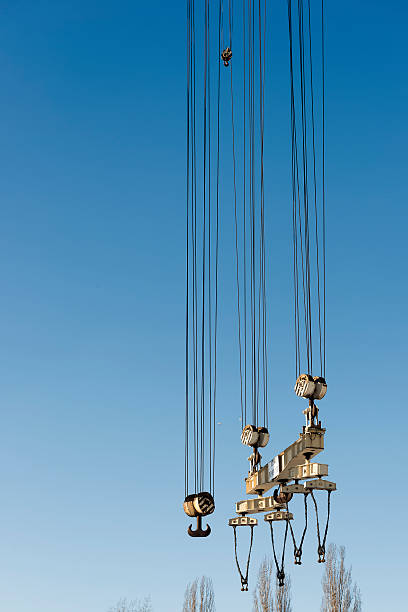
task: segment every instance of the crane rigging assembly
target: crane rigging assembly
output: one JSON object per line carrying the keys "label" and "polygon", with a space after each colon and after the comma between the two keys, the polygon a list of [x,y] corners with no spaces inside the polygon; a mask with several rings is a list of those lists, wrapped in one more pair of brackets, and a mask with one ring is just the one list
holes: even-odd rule
{"label": "crane rigging assembly", "polygon": [[[318,404],[326,395],[326,262],[324,0],[286,0],[289,43],[291,186],[293,309],[295,369],[295,394],[305,401],[305,423],[297,439],[264,465],[259,451],[269,443],[268,356],[270,352],[267,277],[267,218],[270,205],[265,205],[265,175],[264,171],[266,62],[270,7],[265,0],[240,0],[218,0],[215,20],[209,10],[216,4],[205,0],[187,0],[187,145],[186,304],[185,513],[196,520],[196,526],[189,525],[188,534],[193,537],[207,537],[211,531],[210,525],[203,526],[202,519],[214,512],[217,361],[218,290],[221,143],[231,141],[232,190],[227,199],[232,202],[231,225],[234,238],[237,327],[239,358],[241,442],[252,449],[245,485],[246,498],[235,503],[236,516],[227,523],[233,528],[235,557],[243,591],[248,591],[248,575],[257,515],[262,513],[269,528],[278,582],[281,587],[285,581],[284,564],[287,539],[292,538],[295,565],[301,565],[303,546],[308,526],[309,502],[313,507],[316,520],[318,563],[324,562],[332,493],[337,485],[328,479],[328,465],[311,462],[324,448],[325,429],[320,421]],[[241,569],[238,557],[238,535],[241,527],[250,528],[250,542],[245,571]],[[300,537],[295,537],[292,499],[303,495],[304,525]],[[327,516],[324,529],[320,526],[317,492],[327,492]],[[283,525],[281,555],[277,551],[278,524]],[[227,101],[222,103],[223,83],[226,87]],[[238,82],[240,96],[233,100]],[[229,122],[223,121],[222,114],[229,114]]]}

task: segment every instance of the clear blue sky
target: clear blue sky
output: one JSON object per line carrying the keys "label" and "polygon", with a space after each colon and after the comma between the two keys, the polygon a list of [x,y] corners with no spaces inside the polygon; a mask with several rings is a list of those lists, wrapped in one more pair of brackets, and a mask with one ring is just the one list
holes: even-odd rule
{"label": "clear blue sky", "polygon": [[[222,218],[225,246],[221,274],[219,402],[217,507],[211,539],[194,541],[185,534],[187,522],[181,508],[183,497],[185,136],[185,2],[28,1],[1,2],[0,37],[0,379],[1,383],[0,472],[0,609],[9,612],[104,612],[117,598],[151,596],[156,611],[180,610],[186,582],[203,573],[214,578],[218,610],[251,610],[251,594],[241,594],[233,559],[232,532],[225,524],[242,492],[242,478],[247,467],[246,450],[239,442],[239,393],[233,304],[230,201],[225,201]],[[321,415],[328,430],[325,460],[340,491],[334,495],[331,540],[345,545],[368,612],[403,611],[406,594],[407,554],[405,446],[407,427],[406,371],[407,365],[407,125],[408,91],[406,26],[408,10],[405,2],[327,2],[328,392]],[[294,392],[291,324],[289,123],[275,121],[288,113],[287,30],[284,1],[273,0],[275,90],[267,93],[266,186],[271,257],[270,282],[274,295],[272,369],[283,391],[272,407],[272,440],[264,456],[271,456],[295,439],[304,420]],[[301,569],[290,564],[297,612],[318,611],[322,568],[315,562],[315,545],[310,536]],[[255,538],[254,569],[271,546],[261,526]]]}

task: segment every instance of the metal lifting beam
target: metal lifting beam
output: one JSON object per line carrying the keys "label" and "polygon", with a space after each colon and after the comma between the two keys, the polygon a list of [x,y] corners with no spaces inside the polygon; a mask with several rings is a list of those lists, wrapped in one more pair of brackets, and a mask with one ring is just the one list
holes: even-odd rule
{"label": "metal lifting beam", "polygon": [[236,502],[236,510],[237,514],[252,514],[271,511],[272,510],[281,509],[285,508],[285,504],[276,502],[273,496],[269,497],[262,497],[254,499],[248,499]]}
{"label": "metal lifting beam", "polygon": [[325,429],[318,427],[305,427],[298,440],[292,444],[263,467],[246,478],[246,494],[251,495],[262,495],[271,488],[279,484],[284,484],[288,481],[305,477],[321,476],[326,474],[313,474],[295,475],[299,473],[299,466],[305,467],[303,464],[324,450],[324,439]]}
{"label": "metal lifting beam", "polygon": [[280,512],[273,512],[265,515],[264,520],[266,522],[270,522],[268,523],[279,521],[286,521],[293,520],[293,514],[287,511],[284,511]]}

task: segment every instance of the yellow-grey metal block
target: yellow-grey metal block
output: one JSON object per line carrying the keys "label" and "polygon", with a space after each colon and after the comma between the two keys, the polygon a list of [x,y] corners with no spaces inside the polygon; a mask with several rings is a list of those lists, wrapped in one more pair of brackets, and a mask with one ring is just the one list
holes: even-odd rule
{"label": "yellow-grey metal block", "polygon": [[264,516],[264,521],[268,522],[288,520],[293,520],[293,514],[289,512],[283,511],[277,511],[268,514]]}
{"label": "yellow-grey metal block", "polygon": [[306,456],[310,460],[324,449],[324,437],[325,429],[312,427],[305,428],[305,432],[300,434],[299,439],[274,458],[257,472],[249,476],[246,480],[246,493],[258,495],[268,490],[280,482],[294,479],[290,475],[290,470],[295,467],[304,464]]}
{"label": "yellow-grey metal block", "polygon": [[307,464],[297,466],[293,468],[289,469],[289,473],[290,479],[298,480],[302,479],[307,478],[319,477],[328,475],[328,464],[309,463],[305,463]]}
{"label": "yellow-grey metal block", "polygon": [[304,483],[304,489],[308,490],[312,489],[323,490],[336,490],[336,483],[319,479],[311,481],[308,481]]}
{"label": "yellow-grey metal block", "polygon": [[266,512],[271,510],[283,508],[284,504],[276,502],[273,497],[268,497],[262,498],[241,500],[236,503],[236,510],[237,514],[252,514],[262,512]]}
{"label": "yellow-grey metal block", "polygon": [[302,484],[292,484],[288,485],[282,485],[280,491],[283,493],[293,493],[291,494],[298,493],[305,493],[304,485]]}
{"label": "yellow-grey metal block", "polygon": [[253,526],[258,524],[258,523],[257,519],[251,517],[247,517],[246,516],[242,517],[235,517],[229,520],[229,523],[228,521],[229,526]]}

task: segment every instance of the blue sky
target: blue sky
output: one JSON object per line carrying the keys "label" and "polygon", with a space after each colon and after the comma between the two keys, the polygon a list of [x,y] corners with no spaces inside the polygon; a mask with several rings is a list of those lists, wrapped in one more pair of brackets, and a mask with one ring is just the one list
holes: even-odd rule
{"label": "blue sky", "polygon": [[[180,610],[185,584],[201,573],[214,578],[218,610],[251,610],[250,594],[241,594],[234,564],[232,534],[226,523],[243,491],[242,481],[247,465],[245,448],[240,444],[238,366],[232,310],[235,302],[232,268],[230,201],[226,198],[222,213],[223,251],[220,273],[222,300],[220,309],[217,498],[211,539],[193,541],[186,536],[187,520],[180,507],[183,499],[185,132],[185,2],[1,2],[0,37],[1,92],[0,97],[0,378],[1,384],[0,473],[0,608],[12,612],[102,612],[121,597],[152,597],[155,610]],[[408,499],[405,483],[407,322],[406,241],[408,98],[406,23],[408,10],[404,2],[356,2],[327,3],[328,394],[321,412],[327,431],[326,450],[321,460],[330,464],[330,476],[337,482],[330,539],[345,546],[368,611],[403,610],[408,543],[405,510]],[[291,343],[290,244],[290,208],[289,123],[277,121],[288,113],[287,27],[284,2],[272,2],[271,14],[274,30],[270,71],[278,86],[267,94],[266,192],[270,241],[270,284],[273,294],[271,367],[283,391],[272,407],[272,438],[264,457],[273,455],[295,439],[304,420],[293,390],[293,348]],[[291,567],[295,610],[318,611],[322,568],[315,562],[315,544],[309,536],[302,568]],[[261,526],[256,533],[253,570],[271,546]]]}

